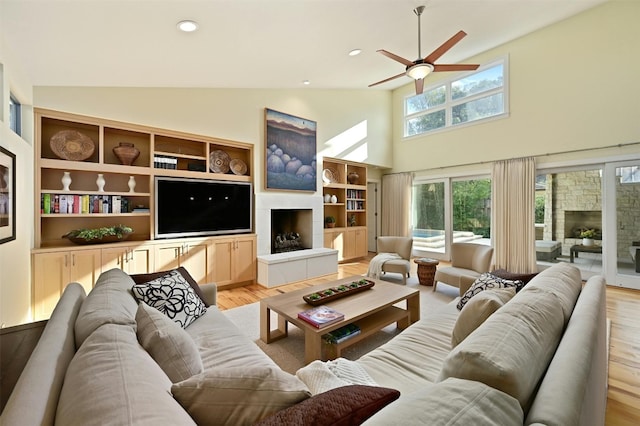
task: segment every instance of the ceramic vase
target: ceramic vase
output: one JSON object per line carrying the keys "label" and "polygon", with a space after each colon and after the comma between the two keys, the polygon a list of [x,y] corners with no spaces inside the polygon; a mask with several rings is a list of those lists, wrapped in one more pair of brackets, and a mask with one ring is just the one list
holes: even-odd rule
{"label": "ceramic vase", "polygon": [[330,203],[331,201],[331,195],[329,194],[325,194],[324,197],[324,203]]}
{"label": "ceramic vase", "polygon": [[582,241],[582,245],[585,246],[593,246],[594,244],[594,239],[590,238],[583,238]]}
{"label": "ceramic vase", "polygon": [[359,177],[358,173],[354,172],[350,172],[347,177],[348,183],[351,184],[357,184]]}
{"label": "ceramic vase", "polygon": [[330,200],[332,204],[333,203],[334,204],[338,202],[337,196],[336,195],[332,195]]}
{"label": "ceramic vase", "polygon": [[96,180],[96,183],[98,187],[98,191],[100,192],[104,192],[104,187],[106,182],[104,178],[103,174],[98,174],[98,176]]}
{"label": "ceramic vase", "polygon": [[118,146],[113,148],[113,152],[123,165],[132,165],[135,160],[137,159],[141,152],[135,147],[133,143],[124,142],[120,142]]}
{"label": "ceramic vase", "polygon": [[70,185],[72,181],[70,174],[70,172],[67,172],[65,171],[61,180],[63,187],[63,191],[67,192],[70,191]]}
{"label": "ceramic vase", "polygon": [[131,193],[135,192],[136,183],[135,178],[134,176],[130,176],[128,183],[129,191]]}

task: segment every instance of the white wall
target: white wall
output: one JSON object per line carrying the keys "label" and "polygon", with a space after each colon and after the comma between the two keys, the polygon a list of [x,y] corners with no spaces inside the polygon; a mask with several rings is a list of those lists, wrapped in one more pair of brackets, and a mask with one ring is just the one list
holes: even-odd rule
{"label": "white wall", "polygon": [[[510,114],[508,118],[410,139],[403,140],[403,98],[414,90],[413,84],[394,90],[393,99],[394,122],[393,135],[393,172],[419,171],[463,164],[592,148],[640,141],[639,113],[640,109],[640,56],[637,51],[640,38],[640,2],[615,1],[610,2],[464,61],[485,63],[508,54],[510,65]],[[640,151],[640,145],[628,148],[566,155],[562,159],[594,156],[617,155]],[[430,76],[428,84],[447,76],[443,73]],[[548,160],[542,156],[540,163]]]}
{"label": "white wall", "polygon": [[[0,111],[0,145],[16,155],[16,239],[0,245],[0,327],[6,327],[31,321],[30,307],[31,298],[30,250],[33,239],[33,178],[33,174],[32,115],[32,88],[17,62],[12,59],[9,48],[5,45],[0,32],[0,100],[2,104]],[[9,128],[9,95],[11,91],[23,105],[23,135],[24,139],[20,137]]]}

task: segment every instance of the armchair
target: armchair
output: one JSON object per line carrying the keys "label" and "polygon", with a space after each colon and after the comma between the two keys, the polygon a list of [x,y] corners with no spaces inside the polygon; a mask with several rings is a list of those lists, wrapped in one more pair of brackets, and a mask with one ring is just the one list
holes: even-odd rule
{"label": "armchair", "polygon": [[[379,254],[370,261],[375,265],[376,261],[376,257],[383,262],[381,266],[381,270],[384,274],[388,272],[399,273],[402,275],[403,282],[406,286],[406,278],[409,277],[410,267],[410,263],[413,241],[412,237],[384,236],[377,237],[377,250]],[[400,257],[386,260],[382,259],[381,254],[387,254],[392,253],[396,254]]]}
{"label": "armchair", "polygon": [[453,243],[451,247],[451,266],[437,269],[434,279],[433,291],[435,291],[438,282],[442,282],[459,288],[460,295],[464,294],[481,274],[489,271],[493,253],[493,248],[490,246],[472,243]]}

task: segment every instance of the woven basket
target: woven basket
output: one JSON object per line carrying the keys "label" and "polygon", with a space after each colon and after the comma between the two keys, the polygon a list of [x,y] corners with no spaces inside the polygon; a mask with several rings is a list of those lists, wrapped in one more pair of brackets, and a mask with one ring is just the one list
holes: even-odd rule
{"label": "woven basket", "polygon": [[245,175],[247,171],[247,166],[242,160],[238,159],[232,159],[230,163],[230,167],[232,172],[237,175]]}
{"label": "woven basket", "polygon": [[221,150],[215,150],[210,153],[209,161],[210,159],[210,171],[216,173],[228,173],[230,169],[230,157],[225,151]]}
{"label": "woven basket", "polygon": [[50,145],[53,152],[60,158],[65,160],[82,161],[90,157],[93,153],[95,149],[95,144],[89,137],[78,131],[74,130],[62,130],[53,135],[50,141]]}

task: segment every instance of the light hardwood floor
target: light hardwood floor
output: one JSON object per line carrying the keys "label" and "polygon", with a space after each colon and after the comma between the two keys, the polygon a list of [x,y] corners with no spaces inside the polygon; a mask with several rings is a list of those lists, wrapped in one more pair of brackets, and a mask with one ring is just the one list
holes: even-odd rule
{"label": "light hardwood floor", "polygon": [[[634,426],[640,424],[640,291],[624,289],[610,286],[606,290],[608,317],[611,321],[608,400],[607,405],[606,426]],[[353,275],[361,275],[367,272],[369,258],[358,261],[339,265],[338,273],[295,284],[268,289],[257,284],[226,290],[220,290],[218,294],[218,307],[224,310],[256,302],[263,298],[321,283]],[[416,274],[416,265],[412,262],[412,277]]]}

